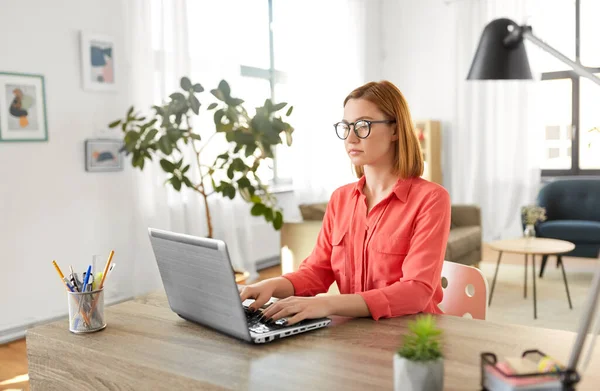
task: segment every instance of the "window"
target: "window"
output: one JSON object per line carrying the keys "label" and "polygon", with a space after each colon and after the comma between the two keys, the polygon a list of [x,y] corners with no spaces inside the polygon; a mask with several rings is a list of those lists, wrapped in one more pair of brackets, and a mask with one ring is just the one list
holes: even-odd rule
{"label": "window", "polygon": [[[255,0],[241,2],[243,10],[237,10],[253,22],[242,36],[242,50],[240,71],[242,87],[245,91],[244,96],[250,96],[254,92],[260,91],[260,97],[268,96],[274,102],[286,102],[285,85],[287,75],[280,68],[275,66],[276,52],[283,53],[275,43],[278,39],[283,41],[285,31],[274,29],[274,11],[273,0]],[[263,166],[259,168],[259,174],[262,180],[269,181],[277,185],[291,183],[291,169],[288,155],[282,151],[282,147],[286,149],[287,144],[277,146],[274,152],[274,159],[265,159]],[[249,109],[263,104],[264,100],[254,102]],[[285,64],[286,57],[282,56],[282,64]],[[281,36],[277,35],[281,32]]]}
{"label": "window", "polygon": [[[567,66],[548,54],[540,55],[540,66],[542,70],[542,83],[544,134],[544,156],[541,176],[600,175],[600,112],[598,108],[600,104],[600,86],[583,77],[579,77]],[[533,32],[547,43],[584,66],[591,72],[600,75],[600,49],[599,30],[596,18],[600,13],[600,2],[596,0],[559,0],[549,7],[544,1],[544,5],[540,10],[540,24],[533,24]]]}
{"label": "window", "polygon": [[[252,115],[255,108],[263,105],[266,98],[282,103],[287,97],[285,86],[287,76],[280,67],[275,68],[275,54],[279,51],[274,46],[274,35],[289,33],[287,28],[275,34],[273,29],[274,11],[273,0],[222,0],[217,2],[189,1],[185,3],[189,61],[191,68],[188,76],[195,82],[199,82],[206,88],[215,88],[221,79],[225,79],[231,84],[232,95],[244,99],[246,108]],[[156,80],[154,93],[158,101],[162,100],[166,94],[179,85],[162,85],[161,73],[176,76],[168,79],[179,80],[181,69],[178,57],[171,52],[178,37],[173,15],[162,15],[167,11],[171,11],[173,7],[164,7],[162,0],[152,0],[152,18],[156,28],[152,30],[152,38],[157,60],[155,67]],[[263,181],[278,185],[291,183],[290,154],[282,153],[282,148],[288,148],[285,143],[274,151],[275,159],[265,159],[257,172]],[[198,119],[197,126],[213,127],[212,117]],[[207,148],[205,154],[209,160],[217,156]],[[212,143],[225,143],[227,141],[215,139]],[[282,65],[286,58],[282,50]]]}

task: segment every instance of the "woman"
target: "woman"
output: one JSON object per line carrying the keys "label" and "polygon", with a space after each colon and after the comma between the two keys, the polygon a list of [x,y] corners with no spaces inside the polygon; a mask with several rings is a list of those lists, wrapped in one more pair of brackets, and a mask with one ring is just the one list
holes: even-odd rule
{"label": "woman", "polygon": [[[368,83],[352,91],[344,101],[344,119],[335,125],[337,135],[342,139],[359,181],[337,189],[331,196],[314,250],[295,272],[244,287],[240,293],[242,300],[255,299],[250,309],[257,310],[273,296],[282,299],[265,309],[262,316],[273,321],[287,317],[287,324],[292,325],[304,319],[338,315],[352,317],[371,317],[375,319],[425,312],[441,313],[438,306],[442,298],[441,273],[450,226],[450,200],[447,191],[437,184],[421,179],[424,163],[407,104],[399,89],[388,81]],[[315,295],[326,292],[333,281],[337,282],[341,295]]]}

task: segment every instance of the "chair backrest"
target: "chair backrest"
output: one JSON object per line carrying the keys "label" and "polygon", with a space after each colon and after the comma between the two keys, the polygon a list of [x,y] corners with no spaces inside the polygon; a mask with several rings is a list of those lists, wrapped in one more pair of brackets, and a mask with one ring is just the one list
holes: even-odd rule
{"label": "chair backrest", "polygon": [[555,180],[547,184],[540,190],[537,199],[539,205],[546,208],[546,213],[548,220],[585,220],[600,221],[600,179],[594,178],[575,178],[571,179],[565,179]]}
{"label": "chair backrest", "polygon": [[461,264],[445,260],[443,264],[442,275],[443,299],[439,306],[445,314],[463,317],[470,317],[477,319],[485,320],[487,313],[488,283],[485,277],[480,270],[474,267]]}

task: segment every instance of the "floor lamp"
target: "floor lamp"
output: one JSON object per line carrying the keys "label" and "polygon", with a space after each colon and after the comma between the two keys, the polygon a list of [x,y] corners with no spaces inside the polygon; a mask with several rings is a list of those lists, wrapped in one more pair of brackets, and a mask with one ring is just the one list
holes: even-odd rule
{"label": "floor lamp", "polygon": [[[532,34],[532,27],[525,25],[521,26],[509,19],[502,18],[491,21],[485,28],[483,32],[467,78],[469,80],[519,80],[532,79],[532,76],[524,43],[524,39],[529,40],[553,56],[569,66],[580,76],[585,77],[600,85],[600,79],[590,72],[580,64],[573,61]],[[586,301],[577,336],[567,367],[569,375],[563,379],[563,384],[569,389],[579,380],[576,370],[591,323],[594,318],[600,293],[600,268],[598,268]]]}

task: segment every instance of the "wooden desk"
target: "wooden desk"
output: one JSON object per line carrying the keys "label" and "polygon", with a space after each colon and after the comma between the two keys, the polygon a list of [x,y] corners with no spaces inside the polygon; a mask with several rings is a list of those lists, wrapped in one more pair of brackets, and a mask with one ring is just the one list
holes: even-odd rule
{"label": "wooden desk", "polygon": [[[164,293],[154,294],[106,308],[107,329],[93,334],[76,335],[69,332],[67,320],[36,327],[27,332],[29,371],[32,390],[148,390],[210,389],[263,390],[357,390],[374,389],[391,390],[393,386],[393,354],[407,328],[407,318],[381,320],[336,318],[331,327],[259,346],[247,344],[183,320],[169,310]],[[478,390],[480,381],[479,352],[486,350],[501,355],[518,355],[525,349],[538,348],[566,363],[575,334],[570,332],[503,324],[440,315],[438,323],[444,331],[445,388],[449,390]],[[600,378],[600,351],[597,347],[589,369],[596,369],[596,373],[584,374],[579,390],[596,389]]]}

